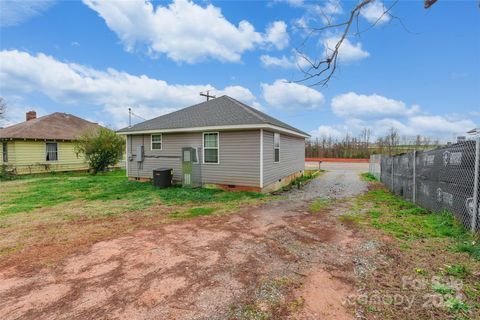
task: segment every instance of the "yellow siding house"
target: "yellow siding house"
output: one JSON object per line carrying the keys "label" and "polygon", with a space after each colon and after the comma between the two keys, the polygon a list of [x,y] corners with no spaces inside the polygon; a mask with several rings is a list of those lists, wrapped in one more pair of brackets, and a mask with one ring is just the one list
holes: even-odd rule
{"label": "yellow siding house", "polygon": [[0,129],[0,141],[2,145],[2,156],[0,164],[6,166],[6,169],[16,174],[24,174],[39,173],[55,171],[64,171],[87,170],[88,166],[84,159],[80,154],[78,157],[74,151],[74,142],[77,137],[87,130],[97,129],[100,125],[88,121],[70,114],[62,113],[55,113],[45,116],[37,118],[35,111],[31,111],[26,114],[26,121],[6,128]]}

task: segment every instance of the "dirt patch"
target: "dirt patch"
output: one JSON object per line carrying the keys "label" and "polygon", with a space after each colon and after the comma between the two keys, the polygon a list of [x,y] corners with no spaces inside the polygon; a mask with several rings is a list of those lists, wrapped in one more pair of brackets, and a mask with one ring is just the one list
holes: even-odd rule
{"label": "dirt patch", "polygon": [[[134,319],[156,318],[199,319],[251,318],[256,315],[284,318],[297,313],[303,319],[319,313],[331,319],[349,315],[349,310],[341,308],[341,296],[350,293],[353,286],[349,277],[354,276],[355,264],[353,259],[364,240],[360,234],[350,230],[337,220],[337,211],[347,211],[351,203],[345,199],[319,214],[310,214],[308,201],[287,199],[277,201],[255,208],[249,208],[232,215],[202,217],[160,225],[152,216],[151,224],[139,230],[134,230],[128,235],[82,247],[80,251],[50,266],[23,268],[19,265],[20,259],[10,261],[12,267],[0,273],[0,312],[4,319],[107,318]],[[338,180],[327,178],[323,186],[328,194],[343,197],[337,184],[345,184],[340,176]],[[309,197],[318,191],[319,186],[309,192]],[[301,296],[305,301],[305,310],[299,300]],[[113,227],[120,227],[116,219]]]}
{"label": "dirt patch", "polygon": [[354,289],[351,283],[347,284],[344,280],[335,277],[330,273],[322,269],[317,269],[309,274],[305,280],[305,285],[297,293],[297,297],[301,298],[304,302],[305,307],[301,316],[302,319],[328,319],[349,320],[355,318],[351,311],[346,307],[345,303],[349,296],[354,293]]}

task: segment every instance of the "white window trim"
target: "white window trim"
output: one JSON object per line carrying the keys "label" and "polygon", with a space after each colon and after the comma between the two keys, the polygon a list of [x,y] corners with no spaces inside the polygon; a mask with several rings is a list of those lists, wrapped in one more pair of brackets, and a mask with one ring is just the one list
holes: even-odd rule
{"label": "white window trim", "polygon": [[[8,142],[4,141],[2,141],[2,163],[8,163],[9,159],[8,160],[9,156],[8,147]],[[4,158],[6,154],[7,161],[4,161]],[[5,153],[4,150],[4,145],[5,147]]]}
{"label": "white window trim", "polygon": [[[150,144],[151,149],[149,150],[154,151],[162,151],[163,149],[163,134],[161,133],[156,133],[158,134],[153,134],[149,135],[151,136],[151,146]],[[159,149],[153,149],[153,136],[160,136],[160,140],[161,148]],[[155,143],[159,143],[157,140]]]}
{"label": "white window trim", "polygon": [[[220,136],[219,132],[203,132],[202,135],[202,152],[203,156],[202,159],[202,163],[208,165],[215,165],[220,164]],[[216,163],[210,162],[205,162],[205,141],[204,139],[206,134],[217,134],[218,143],[217,144],[218,155]],[[210,149],[216,149],[214,148],[207,148]]]}
{"label": "white window trim", "polygon": [[[274,133],[273,142],[273,148],[274,152],[273,157],[274,163],[280,163],[281,157],[281,134],[279,133]],[[278,161],[275,161],[275,150],[278,149],[279,151],[279,156]],[[275,135],[278,134],[279,140],[278,147],[275,146]]]}
{"label": "white window trim", "polygon": [[[60,158],[60,150],[59,145],[57,141],[46,141],[45,144],[45,154],[44,156],[45,162],[50,163],[58,162]],[[46,159],[47,155],[47,144],[50,143],[55,143],[57,146],[57,159],[55,160],[48,160]]]}
{"label": "white window trim", "polygon": [[198,147],[194,147],[195,153],[195,154],[197,161],[191,163],[195,164],[199,164],[200,163],[198,149],[200,148]]}

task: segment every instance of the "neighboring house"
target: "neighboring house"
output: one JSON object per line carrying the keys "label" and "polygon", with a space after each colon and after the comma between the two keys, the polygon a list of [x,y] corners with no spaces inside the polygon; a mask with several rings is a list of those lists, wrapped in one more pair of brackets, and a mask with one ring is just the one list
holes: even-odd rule
{"label": "neighboring house", "polygon": [[99,125],[88,121],[70,114],[62,113],[55,113],[37,118],[35,111],[26,112],[26,121],[1,129],[0,130],[0,141],[2,145],[2,160],[1,165],[6,165],[8,170],[10,170],[17,174],[23,174],[38,173],[54,171],[63,171],[86,170],[88,166],[83,156],[77,155],[74,151],[74,146],[73,142],[76,138],[87,130],[96,129],[100,127]]}
{"label": "neighboring house", "polygon": [[[310,135],[271,117],[228,96],[220,97],[122,129],[117,133],[127,135],[127,175],[130,179],[143,180],[152,179],[152,170],[158,168],[172,168],[174,182],[186,185],[214,185],[228,189],[247,190],[268,192],[277,189],[303,173],[304,167],[305,139]],[[181,151],[191,151],[190,155]]]}

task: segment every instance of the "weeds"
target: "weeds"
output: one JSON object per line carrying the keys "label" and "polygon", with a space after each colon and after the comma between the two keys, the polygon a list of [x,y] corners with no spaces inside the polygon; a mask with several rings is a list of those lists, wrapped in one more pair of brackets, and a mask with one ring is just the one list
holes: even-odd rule
{"label": "weeds", "polygon": [[317,213],[321,211],[323,209],[327,207],[331,204],[331,201],[328,199],[322,199],[320,198],[311,203],[309,208],[312,213]]}
{"label": "weeds", "polygon": [[378,179],[372,174],[368,172],[360,174],[361,178],[365,181],[370,182],[378,181]]}
{"label": "weeds", "polygon": [[190,218],[194,217],[211,215],[216,209],[215,208],[205,207],[200,207],[196,208],[191,208],[189,209],[185,212],[175,212],[170,214],[170,217],[175,218]]}
{"label": "weeds", "polygon": [[[355,204],[351,208],[351,213],[340,217],[341,221],[354,223],[372,233],[372,226],[377,232],[373,231],[381,239],[387,235],[388,245],[382,247],[386,255],[390,255],[396,261],[387,268],[382,269],[382,277],[386,278],[385,288],[395,288],[399,277],[404,276],[412,277],[419,284],[426,283],[430,284],[424,287],[420,285],[415,288],[419,294],[435,297],[438,303],[436,311],[438,318],[451,319],[478,319],[480,308],[480,285],[477,274],[468,270],[480,270],[479,262],[480,258],[479,236],[471,234],[448,212],[433,213],[406,201],[375,185],[376,188],[357,198]],[[417,305],[407,314],[427,319],[431,311],[421,305]],[[384,304],[378,311],[382,314],[396,314],[399,310]],[[385,295],[394,294],[396,289],[385,289]],[[371,291],[379,290],[379,285],[373,285]],[[378,272],[371,276],[378,280]],[[373,312],[367,307],[363,308],[368,312]],[[370,209],[364,211],[365,206]],[[439,280],[433,281],[434,277]],[[458,254],[461,252],[469,254]]]}
{"label": "weeds", "polygon": [[446,268],[446,274],[460,278],[464,278],[467,274],[468,273],[466,267],[463,265],[459,264],[455,264],[453,265],[447,265]]}
{"label": "weeds", "polygon": [[292,181],[290,183],[288,186],[282,188],[282,191],[286,191],[291,189],[294,187],[300,188],[308,182],[313,179],[319,176],[324,170],[313,170],[315,171],[306,170],[303,175],[300,176],[296,178]]}

